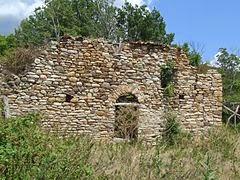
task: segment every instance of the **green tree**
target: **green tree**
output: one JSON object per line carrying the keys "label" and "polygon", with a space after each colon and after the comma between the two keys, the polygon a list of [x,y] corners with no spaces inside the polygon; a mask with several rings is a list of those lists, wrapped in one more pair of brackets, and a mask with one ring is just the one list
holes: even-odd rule
{"label": "green tree", "polygon": [[118,8],[113,5],[114,1],[112,0],[45,0],[44,6],[37,8],[34,14],[22,21],[20,27],[16,30],[16,34],[19,44],[26,46],[35,45],[40,45],[49,40],[54,39],[58,40],[64,34],[87,37],[92,37],[97,38],[102,37],[109,40],[114,41],[126,40],[133,41],[141,40],[146,41],[153,41],[165,44],[170,44],[173,40],[174,34],[167,34],[165,29],[166,25],[160,13],[155,9],[152,11],[148,10],[146,6],[133,6],[129,3],[126,3],[122,8]]}
{"label": "green tree", "polygon": [[76,22],[74,21],[73,23],[74,15],[74,14],[71,8],[71,2],[67,0],[46,0],[44,6],[36,9],[34,14],[30,16],[26,19],[21,22],[20,26],[16,31],[16,36],[20,43],[26,46],[31,45],[40,45],[44,43],[44,41],[52,39],[56,39],[58,40],[61,35],[63,35],[64,31],[68,32],[68,29],[73,29],[75,28],[71,26]]}
{"label": "green tree", "polygon": [[0,55],[3,55],[7,48],[7,42],[5,36],[0,36]]}
{"label": "green tree", "polygon": [[174,36],[174,34],[167,34],[165,29],[166,25],[160,13],[160,12],[155,9],[151,11],[149,11],[145,5],[143,6],[132,6],[130,3],[126,2],[122,8],[118,9],[117,21],[118,33],[117,31],[118,40],[125,40],[136,41],[140,40],[147,41],[152,41],[161,43],[166,44],[171,44],[173,40]]}
{"label": "green tree", "polygon": [[235,101],[239,102],[240,100],[240,59],[236,54],[230,53],[228,52],[226,48],[220,48],[217,57],[217,63],[219,67],[219,71],[222,75],[223,81],[223,88],[224,100],[227,101]]}
{"label": "green tree", "polygon": [[17,43],[16,45],[16,39],[14,35],[12,34],[8,36],[1,36],[0,34],[0,56],[5,55],[7,52],[8,51],[13,48],[16,47]]}
{"label": "green tree", "polygon": [[112,40],[112,41],[116,40],[116,33],[117,29],[116,25],[117,21],[116,16],[117,18],[117,8],[113,5],[114,1],[99,0],[95,3],[96,5],[97,13],[97,18],[96,18],[98,23],[97,34],[94,36],[98,37],[102,37],[106,39]]}
{"label": "green tree", "polygon": [[104,37],[107,39],[112,39],[116,22],[115,21],[116,13],[116,9],[113,5],[113,2],[106,0],[101,0],[97,1],[91,0],[46,0],[44,6],[36,9],[34,15],[29,16],[28,18],[22,21],[20,27],[16,31],[16,36],[20,43],[28,46],[30,44],[37,45],[42,44],[46,41],[53,39],[59,40],[59,38],[65,34],[77,36],[90,37]]}

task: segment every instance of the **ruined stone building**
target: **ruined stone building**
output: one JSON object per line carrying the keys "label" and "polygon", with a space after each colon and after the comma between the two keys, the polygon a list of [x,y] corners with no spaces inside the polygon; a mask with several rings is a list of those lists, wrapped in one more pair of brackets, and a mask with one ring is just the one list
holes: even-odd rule
{"label": "ruined stone building", "polygon": [[[182,128],[194,134],[200,134],[207,131],[212,127],[220,125],[222,116],[222,87],[221,76],[215,69],[210,69],[203,72],[196,68],[189,65],[189,61],[185,53],[180,49],[151,43],[133,42],[118,44],[113,44],[100,39],[96,40],[83,40],[76,38],[64,37],[59,43],[54,42],[37,58],[35,60],[24,74],[15,77],[14,83],[8,84],[2,75],[1,84],[1,95],[4,99],[5,115],[13,117],[33,112],[37,112],[43,115],[42,123],[43,127],[52,130],[57,127],[61,131],[69,133],[81,133],[90,135],[96,138],[100,138],[113,139],[114,137],[121,138],[127,138],[120,133],[115,133],[121,129],[118,119],[120,107],[129,107],[135,113],[134,117],[135,121],[131,126],[133,130],[131,137],[151,141],[161,136],[165,130],[166,114],[172,113],[176,114],[177,118],[180,122]],[[163,69],[172,70],[172,78],[164,78],[167,72]]]}

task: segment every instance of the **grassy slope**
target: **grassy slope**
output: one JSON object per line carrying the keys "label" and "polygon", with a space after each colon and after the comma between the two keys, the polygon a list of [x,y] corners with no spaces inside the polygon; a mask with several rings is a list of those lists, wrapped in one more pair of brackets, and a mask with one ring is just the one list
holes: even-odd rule
{"label": "grassy slope", "polygon": [[168,147],[166,143],[160,142],[155,147],[145,146],[141,143],[131,144],[124,143],[122,144],[113,144],[101,142],[95,142],[89,138],[83,137],[78,137],[60,138],[51,134],[43,133],[37,124],[38,121],[36,116],[26,116],[28,117],[14,119],[5,121],[0,120],[0,178],[3,179],[96,179],[240,179],[240,147],[239,143],[240,139],[240,134],[235,130],[225,127],[211,132],[208,139],[203,139],[193,140],[188,137],[178,138],[178,144]]}

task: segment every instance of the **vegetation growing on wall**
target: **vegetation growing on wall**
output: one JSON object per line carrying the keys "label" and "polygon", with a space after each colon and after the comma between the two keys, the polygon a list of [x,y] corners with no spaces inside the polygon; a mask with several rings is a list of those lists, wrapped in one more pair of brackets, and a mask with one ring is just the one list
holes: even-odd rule
{"label": "vegetation growing on wall", "polygon": [[185,43],[181,46],[180,46],[186,53],[189,59],[190,63],[190,65],[197,67],[199,67],[202,63],[202,57],[203,51],[203,47],[198,44],[199,45],[195,45],[194,43]]}
{"label": "vegetation growing on wall", "polygon": [[208,71],[209,70],[214,68],[212,67],[207,63],[203,63],[199,65],[198,65],[197,69],[197,73],[202,74],[206,74]]}
{"label": "vegetation growing on wall", "polygon": [[0,35],[0,56],[2,56],[6,54],[9,50],[13,49],[17,46],[16,37],[12,34],[8,36],[4,36]]}
{"label": "vegetation growing on wall", "polygon": [[180,125],[180,123],[178,122],[176,114],[173,113],[175,112],[170,111],[172,112],[167,112],[165,115],[165,126],[166,130],[164,132],[163,137],[163,141],[167,143],[166,144],[171,146],[176,144],[178,142],[179,138],[183,132],[182,131]]}
{"label": "vegetation growing on wall", "polygon": [[170,61],[167,61],[166,65],[162,66],[161,69],[161,85],[163,89],[164,87],[164,92],[167,97],[172,97],[174,94],[174,81],[173,83],[174,77],[174,73],[175,69],[174,71],[175,63],[173,61],[169,60]]}
{"label": "vegetation growing on wall", "polygon": [[34,60],[39,54],[39,51],[33,48],[15,48],[14,50],[10,51],[9,51],[1,58],[0,59],[0,63],[4,68],[6,70],[10,71],[10,72],[18,75],[19,74],[25,71],[25,70]]}

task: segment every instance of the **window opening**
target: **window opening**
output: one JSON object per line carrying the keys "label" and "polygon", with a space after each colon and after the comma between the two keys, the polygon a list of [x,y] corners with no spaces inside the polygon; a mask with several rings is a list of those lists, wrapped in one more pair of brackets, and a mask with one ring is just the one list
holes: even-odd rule
{"label": "window opening", "polygon": [[73,98],[73,96],[68,94],[66,94],[66,97],[65,102],[69,102],[70,103]]}
{"label": "window opening", "polygon": [[184,94],[180,94],[179,97],[179,99],[184,99]]}

